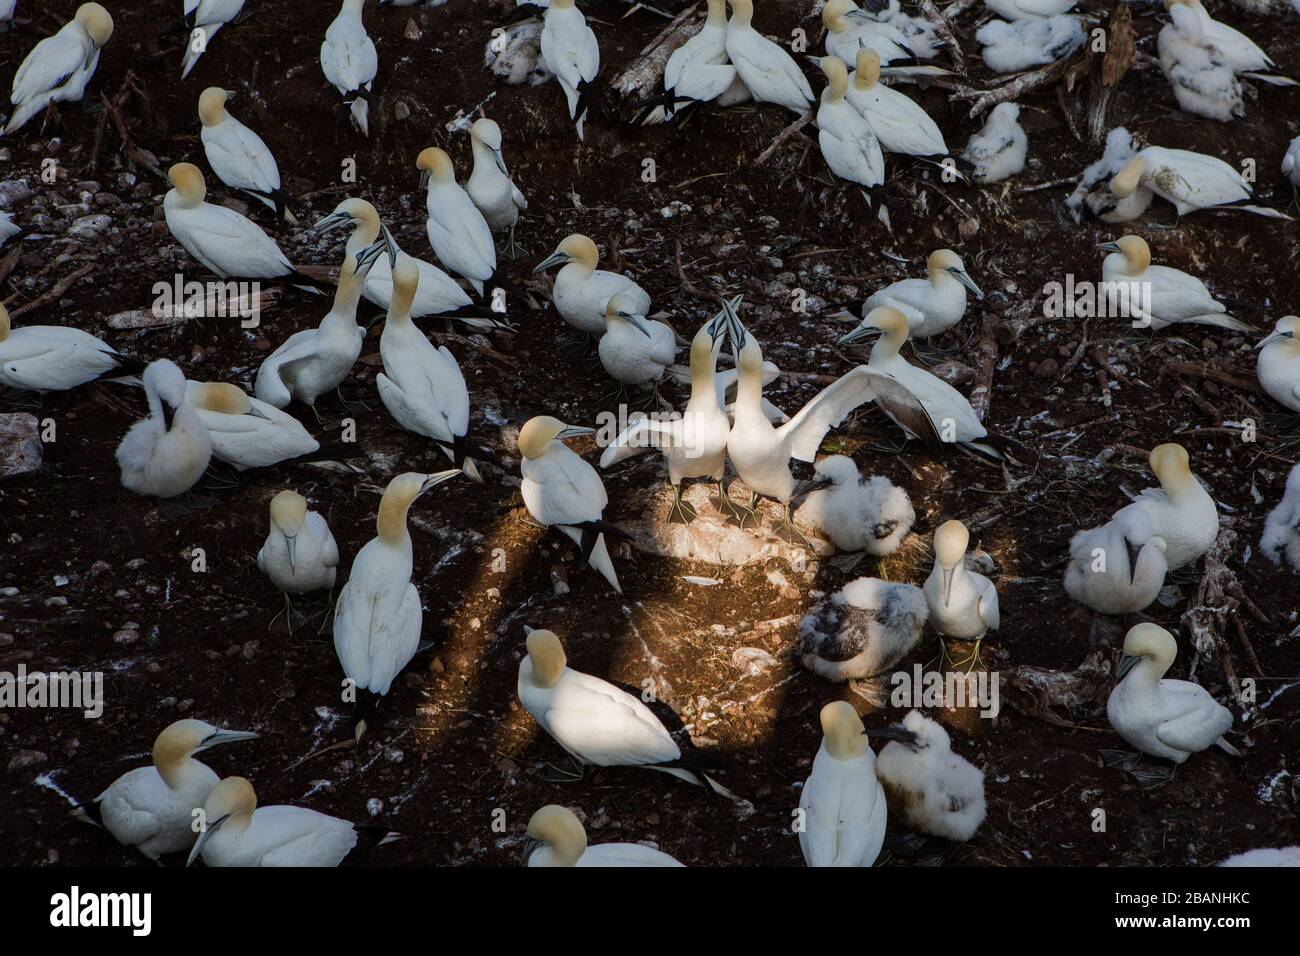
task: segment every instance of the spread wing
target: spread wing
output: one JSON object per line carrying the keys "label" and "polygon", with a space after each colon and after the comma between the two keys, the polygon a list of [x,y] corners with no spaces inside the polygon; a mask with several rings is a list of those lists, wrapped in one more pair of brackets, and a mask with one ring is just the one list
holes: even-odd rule
{"label": "spread wing", "polygon": [[865,365],[851,370],[816,396],[777,431],[790,436],[791,455],[801,461],[812,462],[827,432],[840,424],[849,413],[876,395],[872,383],[875,376]]}

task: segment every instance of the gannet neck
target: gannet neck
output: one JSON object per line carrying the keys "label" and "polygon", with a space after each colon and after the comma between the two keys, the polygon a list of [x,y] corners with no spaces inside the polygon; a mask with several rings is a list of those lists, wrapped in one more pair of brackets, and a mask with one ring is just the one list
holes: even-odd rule
{"label": "gannet neck", "polygon": [[0,303],[0,342],[7,340],[11,330],[11,318],[6,308]]}
{"label": "gannet neck", "polygon": [[879,56],[874,50],[862,49],[858,51],[854,80],[854,85],[856,89],[864,91],[869,90],[877,84],[881,66]]}
{"label": "gannet neck", "polygon": [[822,101],[826,103],[836,103],[844,101],[847,88],[847,68],[843,61],[833,55],[821,58],[820,65],[828,80],[828,84],[822,94]]}
{"label": "gannet neck", "polygon": [[752,0],[729,0],[732,8],[732,15],[729,24],[742,28],[751,28],[753,12],[753,5]]}
{"label": "gannet neck", "polygon": [[411,310],[418,289],[419,279],[419,271],[413,259],[404,253],[400,253],[396,264],[392,269],[393,290],[387,317],[389,321],[406,322],[411,321]]}
{"label": "gannet neck", "polygon": [[355,12],[359,14],[363,11],[365,0],[343,0],[342,9],[344,11]]}
{"label": "gannet neck", "polygon": [[708,0],[708,7],[706,21],[706,25],[714,27],[725,27],[726,21],[726,0]]}
{"label": "gannet neck", "polygon": [[206,186],[202,172],[192,163],[179,163],[172,166],[168,175],[180,202],[181,208],[196,208],[204,203],[206,196]]}
{"label": "gannet neck", "polygon": [[200,95],[198,103],[198,112],[203,126],[207,128],[214,127],[225,121],[228,115],[225,105],[227,98],[226,91],[218,87],[209,87]]}
{"label": "gannet neck", "polygon": [[1129,197],[1137,188],[1145,167],[1145,161],[1141,154],[1133,157],[1120,173],[1116,174],[1111,180],[1110,187],[1112,194],[1121,199]]}
{"label": "gannet neck", "polygon": [[1154,623],[1146,622],[1135,626],[1126,634],[1122,652],[1127,656],[1140,658],[1139,663],[1132,668],[1140,673],[1140,679],[1156,686],[1173,664],[1177,654],[1177,643],[1173,636],[1165,629]]}
{"label": "gannet neck", "polygon": [[701,328],[692,340],[690,356],[691,401],[698,395],[716,402],[715,382],[716,378],[716,359],[713,352],[713,339],[706,326]]}
{"label": "gannet neck", "polygon": [[862,757],[869,748],[869,742],[862,722],[854,708],[845,701],[835,701],[823,707],[820,716],[824,737],[824,744],[828,753],[837,760],[853,760]]}
{"label": "gannet neck", "polygon": [[539,687],[548,688],[555,686],[566,669],[567,663],[566,656],[559,638],[553,632],[546,630],[534,630],[528,636],[526,642],[527,653],[532,665],[532,682]]}
{"label": "gannet neck", "polygon": [[364,286],[364,278],[357,275],[355,257],[350,255],[345,257],[335,294],[332,312],[331,314],[351,317],[354,324],[357,309]]}
{"label": "gannet neck", "polygon": [[743,411],[761,414],[763,381],[762,376],[763,361],[761,349],[753,335],[749,335],[747,343],[741,351],[738,371],[737,392],[735,405],[737,412]]}
{"label": "gannet neck", "polygon": [[1152,471],[1160,481],[1162,488],[1171,501],[1177,500],[1189,491],[1199,487],[1190,469],[1188,453],[1182,446],[1175,443],[1166,443],[1152,450],[1149,461]]}
{"label": "gannet neck", "polygon": [[376,242],[380,236],[381,222],[377,210],[368,200],[352,198],[342,202],[335,212],[346,213],[353,221],[353,233],[348,244],[358,250],[366,248]]}
{"label": "gannet neck", "polygon": [[851,4],[845,0],[830,0],[823,9],[821,16],[824,26],[831,32],[837,34],[842,33],[849,29],[850,25],[844,17],[844,13],[851,8]]}
{"label": "gannet neck", "polygon": [[529,821],[527,832],[532,839],[542,841],[551,852],[555,865],[568,867],[575,866],[587,848],[587,840],[584,828],[576,816],[566,808],[556,805],[549,805],[538,810]]}
{"label": "gannet neck", "polygon": [[397,547],[411,548],[407,519],[410,507],[422,491],[426,476],[418,473],[404,473],[391,480],[381,499],[377,520],[378,537],[387,544]]}

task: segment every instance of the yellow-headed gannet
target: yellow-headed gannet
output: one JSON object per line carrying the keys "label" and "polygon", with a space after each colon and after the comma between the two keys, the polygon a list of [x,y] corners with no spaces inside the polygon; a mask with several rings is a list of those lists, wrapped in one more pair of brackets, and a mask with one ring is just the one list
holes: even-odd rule
{"label": "yellow-headed gannet", "polygon": [[1020,105],[1013,103],[999,103],[992,111],[983,129],[968,140],[962,158],[973,167],[972,179],[977,183],[988,184],[1000,182],[1023,171],[1027,155],[1028,142],[1026,133],[1019,123]]}
{"label": "yellow-headed gannet", "polygon": [[79,808],[76,815],[103,827],[123,845],[136,848],[149,859],[157,860],[160,855],[189,849],[195,841],[194,811],[202,806],[219,779],[218,775],[192,755],[222,744],[256,739],[257,733],[218,729],[200,720],[184,719],[171,724],[158,735],[153,746],[153,765],[132,770],[119,777],[92,802]]}
{"label": "yellow-headed gannet", "polygon": [[893,26],[876,20],[849,0],[828,0],[821,13],[821,19],[827,30],[825,42],[826,53],[848,63],[855,63],[859,50],[870,49],[877,53],[884,64],[899,60],[913,60],[914,56],[901,33]]}
{"label": "yellow-headed gannet", "polygon": [[802,115],[811,108],[814,98],[809,82],[790,55],[780,46],[759,33],[752,25],[753,0],[729,0],[733,11],[726,28],[726,53],[756,102],[775,103]]}
{"label": "yellow-headed gannet", "polygon": [[1064,574],[1064,589],[1075,601],[1101,614],[1118,615],[1140,612],[1154,602],[1164,584],[1168,568],[1166,557],[1166,541],[1155,533],[1149,514],[1143,510],[1123,509],[1103,526],[1078,531],[1071,540],[1069,561]]}
{"label": "yellow-headed gannet", "polygon": [[541,54],[547,66],[559,82],[566,96],[570,118],[574,121],[578,137],[583,140],[583,127],[596,87],[596,80],[600,67],[600,50],[596,37],[574,0],[553,0],[545,11],[540,43]]}
{"label": "yellow-headed gannet", "polygon": [[1125,169],[1137,151],[1132,135],[1126,128],[1116,127],[1107,134],[1103,155],[1084,170],[1076,187],[1066,201],[1066,207],[1077,222],[1090,217],[1111,224],[1131,221],[1141,216],[1153,201],[1154,195],[1149,189],[1139,186],[1122,198],[1111,192],[1109,186],[1113,177]]}
{"label": "yellow-headed gannet", "polygon": [[508,231],[508,239],[503,255],[516,259],[522,252],[514,240],[514,231],[520,215],[527,207],[527,200],[511,178],[504,160],[500,126],[484,116],[473,123],[470,129],[473,157],[473,168],[466,186],[467,194],[494,232]]}
{"label": "yellow-headed gannet", "polygon": [[1219,159],[1187,150],[1146,147],[1135,154],[1125,167],[1110,179],[1109,190],[1116,198],[1123,199],[1144,188],[1172,203],[1180,216],[1202,209],[1238,210],[1274,218],[1290,219],[1278,210],[1252,204],[1253,189],[1234,168]]}
{"label": "yellow-headed gannet", "polygon": [[210,87],[199,96],[198,111],[202,126],[201,137],[208,163],[216,175],[227,187],[247,193],[273,210],[277,216],[292,224],[297,221],[288,206],[292,199],[281,189],[281,178],[275,158],[261,137],[227,112],[226,103],[230,94],[221,88]]}
{"label": "yellow-headed gannet", "polygon": [[265,402],[251,397],[235,384],[188,381],[187,400],[208,432],[214,457],[231,465],[238,470],[269,466],[318,451],[320,446],[296,418]]}
{"label": "yellow-headed gannet", "polygon": [[863,49],[857,52],[856,69],[849,76],[846,96],[851,106],[860,113],[885,151],[921,157],[946,157],[948,150],[941,131],[920,105],[905,95],[879,82],[882,61],[876,51]]}
{"label": "yellow-headed gannet", "polygon": [[[1269,396],[1292,412],[1300,413],[1300,317],[1289,314],[1278,321],[1273,332],[1264,338],[1256,347],[1259,351],[1257,362],[1257,376],[1261,386]],[[5,353],[0,343],[0,357]],[[0,379],[5,369],[0,367]]]}
{"label": "yellow-headed gannet", "polygon": [[190,866],[199,858],[209,867],[336,867],[351,855],[401,839],[400,835],[380,828],[359,825],[309,809],[286,805],[257,807],[257,798],[251,783],[244,777],[226,777],[213,787],[204,805],[204,823],[187,861]]}
{"label": "yellow-headed gannet", "polygon": [[22,62],[13,78],[10,99],[13,110],[5,123],[3,135],[12,134],[52,104],[60,102],[79,102],[98,66],[101,49],[111,38],[114,28],[112,17],[104,7],[97,3],[84,3],[78,7],[73,19],[67,23],[54,35],[40,41]]}
{"label": "yellow-headed gannet", "polygon": [[182,62],[182,80],[187,77],[221,28],[234,21],[241,13],[245,0],[183,0],[183,14],[186,27],[190,32]]}
{"label": "yellow-headed gannet", "polygon": [[1300,463],[1292,468],[1287,480],[1283,496],[1266,519],[1260,542],[1260,550],[1273,564],[1282,564],[1283,558],[1293,571],[1300,572]]}
{"label": "yellow-headed gannet", "polygon": [[639,843],[612,843],[589,846],[585,829],[576,814],[560,805],[548,805],[537,810],[530,819],[527,829],[528,839],[522,856],[527,867],[680,867],[684,865],[667,854]]}
{"label": "yellow-headed gannet", "polygon": [[852,705],[844,701],[836,701],[822,707],[820,716],[823,738],[813,762],[811,773],[802,786],[799,805],[803,813],[803,826],[798,833],[800,847],[806,864],[811,867],[871,867],[883,846],[888,813],[885,793],[877,777],[876,763],[864,725]]}
{"label": "yellow-headed gannet", "polygon": [[553,285],[552,298],[556,310],[565,321],[579,331],[598,336],[604,334],[606,305],[611,296],[622,292],[628,298],[627,305],[641,315],[647,315],[651,306],[650,295],[633,280],[623,275],[596,268],[599,261],[597,247],[591,239],[581,234],[574,234],[565,238],[551,255],[540,262],[533,270],[535,274],[556,265],[562,265]]}
{"label": "yellow-headed gannet", "polygon": [[353,125],[368,138],[368,117],[372,86],[378,71],[378,59],[375,45],[366,32],[362,17],[365,0],[343,0],[340,12],[328,28],[320,50],[320,61],[325,78],[343,97],[343,103],[349,107]]}
{"label": "yellow-headed gannet", "polygon": [[1148,457],[1151,470],[1160,481],[1161,488],[1146,488],[1127,506],[1114,516],[1117,520],[1129,510],[1144,511],[1150,519],[1152,532],[1164,539],[1166,546],[1166,559],[1170,570],[1176,570],[1195,561],[1213,545],[1219,530],[1219,514],[1214,500],[1190,469],[1188,452],[1181,445],[1167,442],[1153,449]]}
{"label": "yellow-headed gannet", "polygon": [[1241,86],[1233,70],[1222,58],[1213,44],[1204,34],[1200,19],[1190,7],[1176,2],[1170,8],[1172,22],[1163,27],[1158,36],[1158,49],[1160,66],[1173,91],[1179,106],[1184,112],[1226,122],[1245,118]]}
{"label": "yellow-headed gannet", "polygon": [[145,366],[140,360],[117,352],[93,334],[71,327],[59,326],[27,326],[14,329],[7,309],[0,302],[0,384],[21,391],[47,392],[68,390],[99,380],[125,380],[128,376],[142,372]]}
{"label": "yellow-headed gannet", "polygon": [[1235,29],[1212,18],[1199,0],[1165,0],[1165,5],[1173,17],[1176,6],[1184,6],[1194,13],[1205,37],[1214,47],[1220,57],[1236,74],[1277,86],[1297,86],[1295,79],[1275,73],[1279,68],[1269,55],[1245,35]]}
{"label": "yellow-headed gannet", "polygon": [[426,190],[427,220],[426,225],[429,241],[436,255],[445,266],[468,279],[480,296],[484,294],[485,284],[494,278],[497,268],[496,250],[488,224],[465,190],[457,183],[451,159],[445,151],[435,146],[422,151],[417,160],[421,186]]}
{"label": "yellow-headed gannet", "polygon": [[977,30],[976,39],[982,46],[981,56],[985,64],[996,73],[1013,73],[1056,62],[1072,53],[1083,45],[1085,37],[1080,17],[1071,16],[1057,16],[1049,19],[991,20]]}
{"label": "yellow-headed gannet", "polygon": [[[1151,253],[1147,242],[1139,236],[1127,235],[1117,241],[1100,244],[1098,248],[1107,253],[1103,263],[1104,293],[1115,315],[1125,313],[1136,322],[1148,323],[1153,330],[1160,330],[1176,322],[1212,326],[1240,332],[1252,331],[1251,327],[1227,314],[1227,307],[1216,299],[1200,279],[1175,268],[1151,264]],[[1145,305],[1149,296],[1149,315]]]}
{"label": "yellow-headed gannet", "polygon": [[393,681],[417,651],[422,628],[422,607],[419,593],[411,579],[413,568],[413,547],[407,524],[408,509],[418,498],[436,486],[462,473],[459,468],[431,474],[407,473],[396,476],[389,483],[381,499],[377,521],[377,535],[357,553],[348,580],[339,592],[333,626],[334,647],[355,697],[355,737],[359,741],[367,728],[375,722],[378,700],[388,693]]}
{"label": "yellow-headed gannet", "polygon": [[711,102],[723,107],[747,101],[751,98],[734,65],[729,62],[726,49],[727,18],[726,13],[726,0],[708,0],[707,18],[699,30],[670,54],[664,70],[662,95],[654,98],[638,117],[639,122],[650,125],[672,120],[678,111],[696,103]]}
{"label": "yellow-headed gannet", "polygon": [[339,562],[338,547],[325,519],[319,512],[309,511],[307,499],[291,489],[280,492],[271,499],[269,532],[257,556],[258,567],[285,596],[286,625],[292,630],[293,624],[289,595],[309,593],[320,590],[333,590]]}
{"label": "yellow-headed gannet", "polygon": [[906,279],[895,282],[873,294],[865,300],[830,315],[831,319],[862,318],[859,327],[863,332],[874,332],[876,327],[865,319],[877,307],[893,307],[907,318],[910,338],[929,338],[945,332],[963,318],[967,305],[967,290],[981,300],[984,294],[967,272],[960,257],[949,249],[939,249],[929,255],[926,262],[927,278]]}
{"label": "yellow-headed gannet", "polygon": [[901,728],[889,728],[897,734],[882,750],[876,762],[876,774],[884,788],[893,812],[916,831],[960,842],[970,839],[984,820],[987,811],[983,772],[952,751],[950,737],[942,725],[913,709],[904,718]]}
{"label": "yellow-headed gannet", "polygon": [[966,556],[970,533],[961,521],[954,519],[946,522],[936,530],[933,538],[935,558],[932,570],[922,589],[929,608],[931,625],[940,636],[963,641],[977,641],[970,659],[972,666],[978,659],[980,643],[989,630],[998,630],[1000,623],[1000,611],[998,594],[995,586],[988,578],[967,568]]}
{"label": "yellow-headed gannet", "polygon": [[861,576],[817,605],[800,620],[798,654],[805,667],[829,681],[838,682],[867,678],[884,672],[906,657],[919,642],[928,614],[926,598],[921,589],[909,584],[895,583]]}
{"label": "yellow-headed gannet", "polygon": [[815,477],[795,494],[804,499],[798,507],[797,516],[817,529],[850,558],[850,562],[836,562],[844,570],[850,570],[864,553],[882,557],[896,551],[915,523],[915,511],[907,492],[893,484],[887,477],[877,475],[863,481],[854,460],[844,455],[834,455],[817,462],[814,468]]}
{"label": "yellow-headed gannet", "polygon": [[138,495],[170,498],[188,492],[204,473],[213,454],[208,431],[187,399],[187,382],[181,370],[169,360],[159,358],[144,370],[143,379],[150,416],[132,425],[115,451],[123,486]]}
{"label": "yellow-headed gannet", "polygon": [[677,350],[676,335],[673,329],[661,321],[648,319],[637,312],[637,297],[628,293],[616,293],[607,300],[605,314],[606,332],[599,340],[598,353],[602,366],[614,380],[625,386],[656,386],[674,362]]}
{"label": "yellow-headed gannet", "polygon": [[984,0],[984,5],[992,12],[1009,20],[1028,20],[1050,18],[1066,13],[1074,7],[1078,0]]}
{"label": "yellow-headed gannet", "polygon": [[847,100],[848,74],[846,64],[836,56],[827,56],[820,59],[820,67],[827,77],[828,83],[821,93],[816,119],[820,150],[832,173],[864,188],[864,198],[871,204],[870,191],[878,191],[885,181],[885,163],[880,144],[867,121]]}

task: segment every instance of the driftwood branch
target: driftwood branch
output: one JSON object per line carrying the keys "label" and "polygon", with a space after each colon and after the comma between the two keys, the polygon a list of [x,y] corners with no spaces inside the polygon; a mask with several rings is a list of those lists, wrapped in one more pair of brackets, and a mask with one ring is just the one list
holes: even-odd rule
{"label": "driftwood branch", "polygon": [[760,166],[766,163],[771,157],[784,143],[801,130],[813,120],[815,114],[811,111],[807,111],[779,133],[755,161],[755,166]]}
{"label": "driftwood branch", "polygon": [[958,89],[951,94],[953,99],[974,101],[967,116],[973,117],[998,104],[1019,99],[1029,93],[1055,82],[1064,76],[1069,69],[1079,61],[1079,56],[1075,55],[1055,62],[1036,70],[1020,74],[1008,82],[989,90],[978,90],[971,88]]}
{"label": "driftwood branch", "polygon": [[1265,676],[1254,650],[1239,619],[1244,597],[1242,586],[1228,564],[1235,554],[1238,544],[1237,532],[1225,521],[1221,526],[1217,539],[1205,557],[1202,575],[1195,594],[1182,616],[1182,623],[1191,638],[1197,657],[1190,668],[1193,675],[1200,656],[1212,654],[1218,660],[1233,695],[1239,698],[1242,691],[1227,639],[1229,624],[1256,673]]}
{"label": "driftwood branch", "polygon": [[615,78],[612,87],[617,93],[625,97],[637,96],[646,97],[658,88],[662,80],[667,61],[673,52],[701,29],[703,21],[695,16],[698,4],[693,4],[674,19],[646,46],[625,71]]}

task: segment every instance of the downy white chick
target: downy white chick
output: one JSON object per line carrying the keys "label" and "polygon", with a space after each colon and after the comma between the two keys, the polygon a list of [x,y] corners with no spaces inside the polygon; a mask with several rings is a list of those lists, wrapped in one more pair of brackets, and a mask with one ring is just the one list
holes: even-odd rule
{"label": "downy white chick", "polygon": [[873,476],[863,481],[853,459],[836,454],[817,462],[814,468],[816,477],[796,493],[796,499],[802,494],[806,496],[796,515],[816,529],[842,552],[883,556],[897,550],[915,522],[915,512],[908,493],[883,476]]}
{"label": "downy white chick", "polygon": [[907,656],[919,641],[928,613],[925,595],[916,586],[863,577],[855,580],[813,608],[799,623],[799,657],[806,668],[834,683],[866,678],[882,673]]}
{"label": "downy white chick", "polygon": [[1300,463],[1292,468],[1287,480],[1283,497],[1266,518],[1260,545],[1261,552],[1274,564],[1286,563],[1293,571],[1300,572]]}
{"label": "downy white chick", "polygon": [[987,812],[983,772],[952,751],[949,734],[941,725],[913,709],[905,716],[902,726],[910,735],[894,740],[883,748],[876,761],[876,771],[888,797],[891,810],[917,831],[959,842],[969,841],[984,820]]}
{"label": "downy white chick", "polygon": [[1027,155],[1027,135],[1018,121],[1020,106],[1014,103],[999,103],[993,110],[984,128],[969,139],[962,157],[974,167],[972,177],[975,182],[985,184],[1000,182],[1023,171]]}

